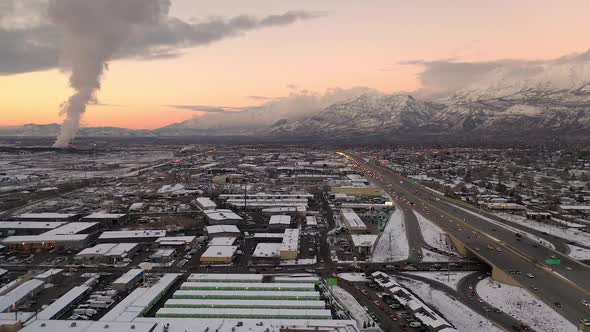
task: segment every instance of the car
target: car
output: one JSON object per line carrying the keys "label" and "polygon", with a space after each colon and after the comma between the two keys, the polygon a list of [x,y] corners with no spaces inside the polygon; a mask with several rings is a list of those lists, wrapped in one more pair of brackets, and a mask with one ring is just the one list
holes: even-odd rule
{"label": "car", "polygon": [[527,277],[532,279],[533,277],[534,279],[534,275],[531,273],[527,273],[526,275]]}
{"label": "car", "polygon": [[366,290],[362,289],[361,288],[361,293],[365,295],[368,295],[368,292]]}
{"label": "car", "polygon": [[590,320],[583,318],[579,320],[581,321],[580,322],[585,326],[590,326]]}
{"label": "car", "polygon": [[581,303],[586,306],[590,306],[590,302],[586,300],[581,300]]}
{"label": "car", "polygon": [[563,306],[564,305],[559,302],[554,302],[554,305],[560,308],[563,307]]}
{"label": "car", "polygon": [[415,321],[411,322],[410,321],[409,326],[413,328],[418,328],[422,326],[423,325],[419,322]]}
{"label": "car", "polygon": [[491,309],[487,307],[485,307],[482,309],[486,312],[491,312]]}

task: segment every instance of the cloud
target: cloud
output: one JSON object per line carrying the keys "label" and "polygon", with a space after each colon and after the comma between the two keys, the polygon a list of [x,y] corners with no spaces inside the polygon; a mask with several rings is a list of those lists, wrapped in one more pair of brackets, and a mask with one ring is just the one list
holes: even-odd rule
{"label": "cloud", "polygon": [[421,60],[415,60],[400,62],[400,65],[420,66],[423,70],[417,75],[422,87],[416,92],[423,96],[435,98],[447,95],[457,91],[494,89],[498,91],[504,90],[508,93],[515,90],[530,87],[542,87],[554,89],[572,88],[588,82],[590,78],[590,49],[582,53],[571,54],[552,59],[542,60],[504,59],[492,61],[472,62],[449,59],[431,61]]}
{"label": "cloud", "polygon": [[316,113],[335,103],[346,101],[359,96],[365,93],[379,93],[378,91],[365,87],[354,87],[349,89],[335,88],[329,89],[323,93],[315,93],[295,91],[287,96],[268,101],[258,106],[246,107],[241,111],[208,113],[201,116],[196,116],[184,123],[187,127],[199,129],[229,129],[233,128],[250,129],[262,128],[271,125],[279,120],[287,119],[291,122]]}
{"label": "cloud", "polygon": [[[181,55],[184,48],[208,45],[227,38],[239,36],[247,32],[265,28],[284,26],[322,16],[323,13],[300,11],[291,11],[259,18],[246,15],[241,15],[229,18],[215,17],[187,22],[174,17],[167,16],[170,5],[170,0],[160,0],[162,11],[161,13],[165,18],[155,25],[138,25],[113,58],[133,58],[149,60],[153,59],[177,57]],[[61,34],[57,27],[46,16],[47,0],[1,0],[0,5],[0,73],[5,75],[42,70],[58,67],[59,61]]]}
{"label": "cloud", "polygon": [[242,107],[214,106],[208,105],[163,105],[165,106],[175,108],[175,109],[197,111],[207,113],[221,113],[241,111],[245,108]]}

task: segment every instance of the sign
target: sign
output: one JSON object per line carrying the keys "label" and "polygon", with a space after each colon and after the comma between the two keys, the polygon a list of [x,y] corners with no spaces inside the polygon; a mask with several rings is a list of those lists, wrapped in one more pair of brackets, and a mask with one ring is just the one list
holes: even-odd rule
{"label": "sign", "polygon": [[337,278],[326,278],[326,284],[329,286],[336,286],[337,284]]}
{"label": "sign", "polygon": [[552,265],[558,265],[562,262],[561,261],[560,259],[547,259],[543,262],[545,262],[545,264]]}

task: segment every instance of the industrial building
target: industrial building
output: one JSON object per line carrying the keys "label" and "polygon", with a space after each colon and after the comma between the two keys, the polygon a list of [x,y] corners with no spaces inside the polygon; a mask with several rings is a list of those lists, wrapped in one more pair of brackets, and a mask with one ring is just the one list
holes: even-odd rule
{"label": "industrial building", "polygon": [[142,281],[145,272],[141,269],[131,269],[125,273],[120,277],[113,282],[112,285],[113,289],[124,292],[131,290],[135,286]]}
{"label": "industrial building", "polygon": [[287,228],[291,225],[291,216],[287,215],[272,215],[270,218],[268,226],[269,226],[269,229],[274,230],[283,230]]}
{"label": "industrial building", "polygon": [[138,243],[103,243],[92,247],[84,249],[74,256],[75,261],[81,264],[93,265],[96,264],[117,264],[134,256],[137,251],[140,247]]}
{"label": "industrial building", "polygon": [[206,232],[209,238],[218,237],[239,237],[241,234],[240,230],[234,225],[215,225],[211,226],[207,226],[206,228]]}
{"label": "industrial building", "polygon": [[0,221],[0,237],[4,237],[16,235],[38,235],[61,226],[67,222],[49,222],[27,221]]}
{"label": "industrial building", "polygon": [[343,222],[345,226],[351,234],[358,233],[364,233],[368,231],[368,229],[366,225],[356,213],[354,210],[348,208],[344,208],[340,210],[340,215]]}
{"label": "industrial building", "polygon": [[199,197],[196,199],[196,203],[199,208],[204,211],[210,210],[214,210],[218,207],[217,206],[210,198],[206,197]]}
{"label": "industrial building", "polygon": [[284,233],[283,239],[281,243],[280,252],[280,256],[282,260],[293,260],[297,258],[299,247],[299,229],[286,229]]}
{"label": "industrial building", "polygon": [[105,243],[122,243],[127,242],[148,243],[156,241],[158,238],[166,236],[166,230],[131,230],[129,231],[106,231],[101,234],[98,239],[98,242]]}
{"label": "industrial building", "polygon": [[238,246],[228,245],[210,245],[200,257],[200,262],[206,264],[228,264],[232,263],[238,249]]}
{"label": "industrial building", "polygon": [[351,238],[354,246],[355,251],[360,255],[367,255],[371,253],[378,237],[377,235],[369,234],[351,234]]}
{"label": "industrial building", "polygon": [[82,218],[81,221],[88,222],[98,222],[101,224],[109,225],[122,224],[128,220],[128,215],[120,213],[112,213],[96,212]]}
{"label": "industrial building", "polygon": [[205,210],[204,212],[207,219],[209,225],[237,225],[243,222],[242,218],[231,210],[227,209],[218,209],[214,210]]}

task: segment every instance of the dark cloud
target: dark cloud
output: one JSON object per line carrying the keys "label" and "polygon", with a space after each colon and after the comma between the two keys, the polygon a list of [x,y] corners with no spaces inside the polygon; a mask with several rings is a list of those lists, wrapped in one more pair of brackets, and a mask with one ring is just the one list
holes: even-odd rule
{"label": "dark cloud", "polygon": [[[277,15],[272,15],[260,18],[244,15],[228,18],[215,17],[197,21],[186,22],[177,18],[167,16],[169,4],[169,0],[161,0],[162,18],[158,24],[137,25],[131,35],[113,58],[128,58],[149,59],[172,58],[182,55],[183,48],[207,45],[228,38],[238,36],[247,32],[259,29],[292,24],[298,21],[313,19],[324,14],[304,11],[290,11]],[[0,74],[12,74],[56,68],[59,64],[59,47],[61,43],[61,35],[57,27],[50,22],[44,13],[47,2],[43,0],[0,0]],[[20,14],[15,17],[14,11],[18,7]],[[32,4],[25,7],[22,2]]]}
{"label": "dark cloud", "polygon": [[421,84],[421,88],[417,93],[427,97],[435,98],[447,95],[453,92],[462,90],[495,88],[509,90],[508,88],[542,85],[555,88],[568,88],[584,83],[590,79],[590,50],[581,53],[571,54],[553,59],[541,60],[503,59],[494,61],[472,62],[449,59],[431,61],[421,60],[402,61],[398,65],[420,66],[423,70],[417,75]]}

